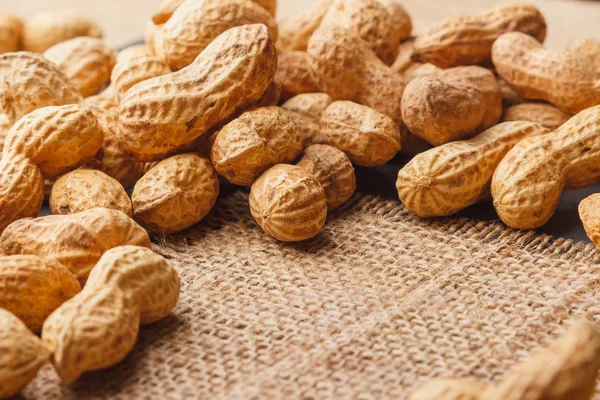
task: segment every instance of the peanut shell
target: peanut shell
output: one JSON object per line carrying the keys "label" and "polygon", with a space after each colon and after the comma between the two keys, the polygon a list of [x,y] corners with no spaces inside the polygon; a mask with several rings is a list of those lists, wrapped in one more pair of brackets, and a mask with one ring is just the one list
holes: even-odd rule
{"label": "peanut shell", "polygon": [[303,13],[287,17],[279,21],[279,38],[277,42],[277,48],[281,51],[307,51],[309,40],[313,34],[319,27],[333,1],[334,0],[318,0],[313,8]]}
{"label": "peanut shell", "polygon": [[503,120],[506,121],[529,121],[534,122],[553,130],[557,129],[569,120],[572,116],[549,104],[545,103],[522,103],[508,108],[505,112]]}
{"label": "peanut shell", "polygon": [[284,101],[289,99],[294,96],[300,94],[318,92],[319,90],[312,78],[311,72],[308,61],[308,55],[306,52],[293,51],[289,52],[282,52],[278,54],[278,60],[277,71],[274,80],[282,85],[282,97]]}
{"label": "peanut shell", "polygon": [[83,105],[84,104],[100,108],[107,112],[116,113],[119,105],[119,99],[117,95],[115,87],[111,83],[104,91],[97,95],[95,95],[85,98]]}
{"label": "peanut shell", "polygon": [[579,208],[579,214],[588,237],[596,246],[600,247],[600,195],[595,194],[581,201]]}
{"label": "peanut shell", "polygon": [[5,14],[0,14],[0,54],[19,51],[23,26],[23,22],[19,18]]}
{"label": "peanut shell", "polygon": [[3,150],[6,139],[7,136],[9,131],[12,126],[12,124],[9,119],[5,114],[0,113],[0,151]]}
{"label": "peanut shell", "polygon": [[119,51],[116,56],[115,61],[116,64],[125,62],[130,59],[137,57],[144,56],[150,56],[154,55],[154,51],[148,45],[144,44],[136,44],[138,45],[133,45],[125,48]]}
{"label": "peanut shell", "polygon": [[594,66],[596,72],[600,74],[600,41],[592,39],[581,39],[574,42],[569,46],[568,51],[575,54],[588,59]]}
{"label": "peanut shell", "polygon": [[410,394],[407,400],[480,400],[482,395],[487,389],[485,385],[466,379],[437,378],[429,381],[422,385]]}
{"label": "peanut shell", "polygon": [[396,30],[396,39],[401,41],[410,37],[413,29],[412,20],[409,14],[403,5],[399,0],[378,0],[387,10],[391,14],[392,18],[392,23]]}
{"label": "peanut shell", "polygon": [[294,97],[290,99],[280,107],[292,113],[294,117],[297,121],[300,128],[303,139],[303,144],[305,148],[315,144],[323,143],[323,133],[321,123],[321,118],[327,107],[334,101],[331,97],[324,93],[306,93]]}
{"label": "peanut shell", "polygon": [[116,64],[112,71],[111,80],[115,88],[117,94],[121,99],[129,89],[137,84],[146,80],[171,73],[170,67],[156,56],[148,55],[124,58]]}

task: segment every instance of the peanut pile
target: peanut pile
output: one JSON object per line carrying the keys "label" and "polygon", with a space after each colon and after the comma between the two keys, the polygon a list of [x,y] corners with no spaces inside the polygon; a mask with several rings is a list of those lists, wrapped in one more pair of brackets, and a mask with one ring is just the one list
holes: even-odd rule
{"label": "peanut pile", "polygon": [[[480,201],[492,201],[500,219],[514,229],[536,229],[547,223],[555,211],[563,191],[588,187],[600,181],[600,41],[578,40],[562,53],[544,48],[548,25],[540,11],[532,5],[515,4],[440,22],[415,35],[410,16],[398,0],[322,0],[304,13],[276,21],[277,0],[166,0],[145,25],[145,43],[118,52],[103,41],[101,27],[77,12],[61,10],[41,13],[25,21],[0,13],[0,380],[0,399],[19,393],[44,363],[51,362],[63,382],[75,382],[84,372],[107,368],[123,360],[135,344],[140,326],[166,317],[179,301],[179,273],[164,258],[152,252],[149,231],[157,235],[176,234],[201,222],[216,204],[223,181],[249,189],[249,211],[261,229],[280,242],[299,242],[318,236],[326,223],[329,212],[343,206],[353,195],[357,185],[354,166],[371,168],[386,164],[400,152],[414,157],[398,172],[397,189],[401,203],[422,218],[453,215]],[[579,322],[559,341],[517,367],[495,386],[454,379],[432,380],[410,396],[412,400],[455,399],[590,399],[600,364],[600,334],[590,322]],[[580,214],[590,238],[600,247],[600,199],[597,194],[581,203]],[[46,198],[53,216],[38,217]]]}

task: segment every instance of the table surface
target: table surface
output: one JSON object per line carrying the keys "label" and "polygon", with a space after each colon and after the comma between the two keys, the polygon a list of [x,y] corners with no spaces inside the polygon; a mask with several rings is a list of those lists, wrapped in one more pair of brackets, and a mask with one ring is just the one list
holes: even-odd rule
{"label": "table surface", "polygon": [[[51,0],[22,0],[9,2],[4,0],[0,6],[0,12],[14,13],[25,18],[39,11],[60,8],[74,8],[94,18],[104,28],[106,40],[113,46],[120,47],[139,40],[142,36],[145,21],[163,0]],[[600,39],[600,1],[568,0],[528,0],[539,7],[546,17],[549,27],[547,46],[557,50],[564,49],[571,41],[581,38],[591,38]],[[404,0],[403,2],[413,18],[416,33],[421,31],[430,24],[446,17],[483,11],[497,5],[510,2],[510,0],[452,0],[446,1]],[[577,213],[577,206],[582,199],[591,194],[600,191],[600,185],[588,189],[566,193],[553,219],[540,231],[554,236],[569,238],[579,241],[588,241]],[[385,198],[396,199],[395,180],[397,172],[406,160],[400,156],[391,163],[383,167],[374,169],[357,169],[359,188],[362,192],[378,194]],[[310,8],[317,0],[279,0],[278,17],[294,14]],[[480,204],[467,210],[461,215],[482,220],[496,220],[497,216],[490,204]]]}

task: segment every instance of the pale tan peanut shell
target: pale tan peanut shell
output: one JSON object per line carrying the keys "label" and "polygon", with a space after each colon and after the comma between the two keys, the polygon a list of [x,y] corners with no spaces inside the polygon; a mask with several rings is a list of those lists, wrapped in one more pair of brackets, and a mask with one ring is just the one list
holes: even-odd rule
{"label": "pale tan peanut shell", "polygon": [[293,162],[301,152],[303,147],[301,132],[298,124],[292,114],[280,107],[270,107],[253,110],[244,114],[224,127],[217,135],[212,148],[211,159],[218,174],[224,177],[230,182],[237,185],[250,186],[267,169],[277,164]]}
{"label": "pale tan peanut shell", "polygon": [[276,53],[267,28],[263,25],[248,25],[231,29],[216,38],[191,65],[179,71],[141,82],[129,90],[122,100],[119,109],[119,122],[118,135],[124,151],[137,161],[152,161],[159,160],[194,141],[212,128],[224,122],[239,109],[244,109],[260,99],[273,80],[276,67]]}
{"label": "pale tan peanut shell", "polygon": [[306,148],[301,159],[296,165],[304,169],[315,177],[325,192],[328,210],[331,211],[346,203],[354,193],[356,189],[356,176],[351,162],[344,152],[332,146],[316,144]]}
{"label": "pale tan peanut shell", "polygon": [[430,150],[418,155],[399,171],[396,185],[400,199],[407,208],[421,217],[436,217],[453,215],[479,201],[490,197],[490,185],[495,169],[511,148],[524,138],[549,133],[548,129],[531,122],[520,121],[503,123],[489,129],[471,140],[453,142]]}
{"label": "pale tan peanut shell", "polygon": [[284,101],[289,99],[295,95],[318,92],[319,90],[312,77],[308,59],[308,55],[306,52],[294,51],[288,52],[279,52],[277,70],[274,80],[282,85],[282,94],[281,96]]}
{"label": "pale tan peanut shell", "polygon": [[315,144],[323,143],[323,133],[321,123],[321,118],[327,107],[334,101],[331,97],[324,93],[306,93],[294,97],[285,102],[281,107],[292,113],[297,121],[301,131],[303,139],[303,145],[305,148]]}
{"label": "pale tan peanut shell", "polygon": [[53,186],[50,196],[49,203],[51,212],[56,215],[65,215],[77,213],[89,210],[95,208],[106,208],[120,211],[132,218],[132,204],[124,188],[118,181],[111,177],[100,171],[90,169],[80,168],[80,169],[67,173],[58,179]]}
{"label": "pale tan peanut shell", "polygon": [[600,41],[592,39],[581,39],[574,42],[569,46],[568,51],[583,57],[587,58],[594,66],[596,72],[600,74]]}
{"label": "pale tan peanut shell", "polygon": [[253,217],[266,233],[281,241],[288,242],[298,242],[310,239],[320,233],[325,223],[327,215],[327,203],[324,189],[312,175],[299,166],[280,164],[268,170],[252,185],[250,193],[250,209]]}
{"label": "pale tan peanut shell", "polygon": [[434,76],[429,76],[421,78],[416,78],[407,85],[401,102],[404,121],[411,133],[425,140],[435,146],[439,146],[453,141],[465,139],[473,135],[482,123],[486,112],[486,105],[482,94],[479,90],[467,85],[450,83]]}
{"label": "pale tan peanut shell", "polygon": [[93,106],[91,109],[104,133],[104,141],[101,149],[92,160],[85,164],[85,166],[94,169],[98,169],[118,181],[123,187],[127,189],[133,186],[143,174],[144,165],[129,158],[122,149],[115,133],[116,127],[116,121],[115,114]]}
{"label": "pale tan peanut shell", "polygon": [[43,326],[42,339],[47,348],[52,351],[52,361],[57,372],[63,381],[68,383],[76,381],[84,372],[106,368],[120,362],[132,349],[136,340],[140,324],[151,323],[166,317],[177,303],[180,290],[180,280],[176,270],[162,257],[145,248],[134,246],[122,246],[107,251],[100,259],[92,271],[84,290],[52,313]]}
{"label": "pale tan peanut shell", "polygon": [[507,32],[517,31],[529,35],[539,42],[543,42],[546,36],[547,25],[544,18],[537,8],[531,5],[521,4],[514,4],[501,6],[479,15],[470,15],[450,18],[433,25],[416,39],[414,46],[413,60],[418,62],[434,64],[442,68],[447,68],[464,65],[476,65],[490,62],[493,44],[498,37]]}
{"label": "pale tan peanut shell", "polygon": [[9,131],[13,124],[10,121],[8,117],[4,114],[0,113],[0,151],[3,150],[6,139],[7,136]]}
{"label": "pale tan peanut shell", "polygon": [[43,56],[56,64],[62,72],[64,72],[74,86],[78,89],[82,96],[87,97],[96,94],[106,87],[110,80],[112,70],[115,64],[116,51],[108,47],[102,39],[87,37],[78,37],[55,45],[44,52]]}
{"label": "pale tan peanut shell", "polygon": [[512,86],[519,95],[528,99],[547,101],[568,113],[575,114],[587,108],[600,104],[600,74],[594,70],[593,64],[587,59],[569,52],[558,53],[547,50],[533,38],[525,34],[514,32],[502,35],[493,45],[492,56],[497,73]]}
{"label": "pale tan peanut shell", "polygon": [[588,197],[581,202],[579,206],[579,214],[587,235],[596,246],[600,247],[600,194],[595,194]]}
{"label": "pale tan peanut shell", "polygon": [[23,50],[42,53],[54,45],[73,38],[85,36],[98,38],[102,37],[102,31],[100,27],[89,18],[73,10],[51,10],[36,14],[25,23],[23,30]]}
{"label": "pale tan peanut shell", "polygon": [[44,179],[39,169],[30,161],[22,156],[9,159],[3,158],[0,162],[0,233],[11,223],[22,218],[36,217],[41,209],[44,198]]}
{"label": "pale tan peanut shell", "polygon": [[17,156],[23,156],[29,158],[33,164],[39,167],[45,177],[56,177],[83,164],[95,156],[101,147],[104,139],[104,133],[90,109],[81,107],[77,105],[62,106],[41,108],[27,115],[18,121],[11,129],[8,134],[3,152],[3,158],[13,158]]}
{"label": "pale tan peanut shell", "polygon": [[157,30],[163,25],[158,25],[154,23],[152,19],[149,19],[146,23],[144,30],[144,43],[150,50],[152,54],[155,54],[155,37]]}
{"label": "pale tan peanut shell", "polygon": [[521,363],[511,369],[495,387],[488,391],[482,400],[540,400],[544,399],[561,400],[586,400],[591,399],[595,391],[597,374],[600,367],[600,334],[595,326],[589,321],[582,320],[574,323],[565,333],[545,349],[534,354]]}
{"label": "pale tan peanut shell", "polygon": [[499,165],[494,175],[492,183],[492,192],[495,207],[501,219],[510,227],[520,229],[536,229],[547,223],[556,210],[563,190],[578,189],[588,187],[600,180],[600,106],[596,106],[579,113],[551,134],[526,139],[517,144],[507,155]]}
{"label": "pale tan peanut shell", "polygon": [[26,325],[15,316],[8,311],[0,308],[0,398],[8,398],[18,394],[36,375],[39,370],[48,360],[50,356],[50,352],[46,348],[38,337],[28,329]]}
{"label": "pale tan peanut shell", "polygon": [[[407,84],[413,79],[417,77],[432,75],[435,72],[441,70],[441,69],[434,65],[429,63],[419,63],[412,60],[412,56],[414,45],[415,37],[411,37],[401,42],[398,56],[395,61],[391,66],[392,70],[402,75],[406,84]],[[391,2],[396,0],[387,0]]]}
{"label": "pale tan peanut shell", "polygon": [[399,0],[377,0],[383,5],[384,5],[392,17],[393,25],[397,31],[396,30],[397,40],[401,41],[410,37],[413,29],[411,16],[407,11],[403,5]]}
{"label": "pale tan peanut shell", "polygon": [[133,45],[125,48],[119,51],[116,56],[115,61],[116,64],[125,62],[125,61],[135,57],[144,56],[150,56],[154,55],[154,51],[148,45],[144,44],[136,44],[138,45]]}
{"label": "pale tan peanut shell", "polygon": [[383,165],[393,159],[400,150],[400,133],[398,128],[390,118],[367,107],[348,101],[337,101],[328,106],[322,118],[323,143],[337,148],[346,153],[352,162],[357,165],[367,167],[373,167]]}
{"label": "pale tan peanut shell", "polygon": [[[159,8],[157,12],[152,15],[152,21],[156,24],[164,24],[170,19],[177,8],[182,5],[185,0],[164,0]],[[277,0],[251,0],[268,10],[272,16],[275,16],[277,7]]]}
{"label": "pale tan peanut shell", "polygon": [[518,94],[503,78],[497,77],[498,83],[501,89],[503,100],[503,106],[505,110],[513,106],[524,103],[528,101]]}
{"label": "pale tan peanut shell", "polygon": [[171,70],[179,70],[191,64],[198,55],[216,38],[228,29],[244,25],[257,24],[263,24],[269,29],[273,41],[277,40],[277,25],[272,15],[264,8],[251,0],[186,0],[177,8],[169,20],[156,31],[154,47],[157,56],[170,66]]}
{"label": "pale tan peanut shell", "polygon": [[15,52],[20,50],[21,38],[23,26],[23,22],[17,17],[5,14],[0,14],[0,54],[11,52]]}
{"label": "pale tan peanut shell", "polygon": [[12,123],[35,110],[44,107],[78,103],[83,100],[77,89],[70,82],[65,74],[61,72],[55,64],[40,55],[27,52],[0,54],[0,76],[2,76],[2,86],[0,86],[0,112],[5,114]]}
{"label": "pale tan peanut shell", "polygon": [[93,106],[100,108],[107,112],[116,113],[119,105],[119,99],[116,93],[116,89],[112,83],[104,91],[97,95],[91,96],[86,98],[82,104]]}
{"label": "pale tan peanut shell", "polygon": [[429,381],[423,384],[410,394],[407,400],[480,400],[487,387],[482,384],[466,379],[437,378]]}
{"label": "pale tan peanut shell", "polygon": [[0,248],[7,255],[27,254],[51,258],[56,260],[67,267],[77,277],[80,282],[84,282],[92,268],[104,252],[112,248],[125,245],[132,245],[150,247],[150,240],[146,231],[125,214],[119,211],[99,208],[70,215],[53,215],[32,219],[22,219],[13,223],[6,228],[0,237]]}
{"label": "pale tan peanut shell", "polygon": [[529,121],[537,123],[553,130],[557,129],[569,120],[573,116],[564,112],[552,105],[545,103],[523,103],[511,107],[506,110],[503,119],[505,121]]}
{"label": "pale tan peanut shell", "polygon": [[216,201],[219,194],[219,179],[210,161],[195,154],[183,154],[166,159],[150,169],[138,182],[135,186],[132,197],[135,218],[141,225],[154,232],[167,234],[182,231],[198,223],[210,212]]}
{"label": "pale tan peanut shell", "polygon": [[393,64],[398,54],[400,42],[400,30],[404,27],[395,25],[393,17],[384,5],[376,0],[334,0],[322,21],[321,26],[331,25],[351,31],[366,42],[371,49],[385,64],[389,65]]}
{"label": "pale tan peanut shell", "polygon": [[171,73],[171,70],[167,64],[154,55],[145,55],[141,56],[135,56],[126,58],[117,63],[112,71],[111,80],[114,87],[119,98],[122,98],[129,89],[139,83],[149,79]]}
{"label": "pale tan peanut shell", "polygon": [[319,27],[333,1],[334,0],[318,0],[314,7],[308,11],[281,19],[278,24],[279,28],[279,37],[277,43],[277,47],[279,51],[306,51],[307,49],[309,40],[313,34]]}
{"label": "pale tan peanut shell", "polygon": [[37,333],[41,332],[42,325],[48,316],[63,303],[71,298],[81,290],[80,284],[69,270],[61,264],[51,259],[28,255],[0,256],[0,308],[8,310],[24,322],[28,328]]}

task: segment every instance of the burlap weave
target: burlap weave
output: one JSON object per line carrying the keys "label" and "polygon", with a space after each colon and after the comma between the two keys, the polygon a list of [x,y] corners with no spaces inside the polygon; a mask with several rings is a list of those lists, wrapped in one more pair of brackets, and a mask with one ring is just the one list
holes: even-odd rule
{"label": "burlap weave", "polygon": [[168,319],[142,328],[136,349],[123,363],[106,371],[88,373],[75,386],[60,385],[51,368],[47,366],[22,395],[26,398],[46,399],[105,398],[128,399],[228,398],[239,399],[331,399],[335,398],[376,399],[403,399],[410,389],[432,376],[470,376],[487,382],[496,379],[519,360],[563,330],[564,325],[578,315],[600,322],[599,292],[600,288],[600,253],[590,246],[507,230],[500,225],[459,220],[423,221],[409,214],[398,202],[356,195],[350,204],[332,214],[325,230],[318,238],[300,245],[284,245],[269,238],[251,221],[246,194],[239,192],[221,200],[205,223],[181,235],[159,239],[154,249],[171,260],[182,276],[181,302]]}

